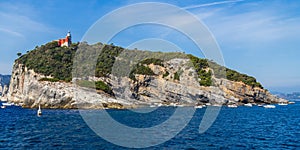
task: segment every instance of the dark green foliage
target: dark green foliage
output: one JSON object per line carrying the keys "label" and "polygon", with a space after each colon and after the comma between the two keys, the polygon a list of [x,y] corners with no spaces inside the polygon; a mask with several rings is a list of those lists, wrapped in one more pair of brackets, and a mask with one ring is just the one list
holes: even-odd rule
{"label": "dark green foliage", "polygon": [[101,54],[99,55],[96,67],[96,76],[99,77],[107,77],[110,73],[111,75],[113,65],[114,65],[116,58],[124,49],[121,47],[115,46],[112,44],[110,45],[105,45],[102,49]]}
{"label": "dark green foliage", "polygon": [[76,82],[77,85],[83,87],[91,88],[95,88],[97,90],[101,90],[108,94],[113,95],[113,92],[111,88],[109,87],[111,86],[109,86],[102,81],[96,81],[96,82],[85,80],[80,80]]}
{"label": "dark green foliage", "polygon": [[148,66],[140,65],[142,64],[137,64],[131,71],[129,75],[129,78],[133,80],[137,80],[135,78],[135,74],[150,75],[155,75],[155,74]]}
{"label": "dark green foliage", "polygon": [[248,85],[255,87],[263,88],[261,84],[258,82],[257,82],[255,78],[244,74],[242,74],[236,71],[226,68],[226,76],[228,80],[235,81],[240,81]]}
{"label": "dark green foliage", "polygon": [[163,78],[167,77],[169,74],[169,72],[167,71],[163,74]]}
{"label": "dark green foliage", "polygon": [[95,85],[97,90],[101,90],[105,92],[106,93],[111,94],[109,95],[113,95],[113,92],[110,86],[109,86],[103,82],[102,81],[98,81],[94,83],[96,84]]}
{"label": "dark green foliage", "polygon": [[60,80],[56,78],[42,78],[38,80],[41,81],[45,81],[54,82],[58,82]]}
{"label": "dark green foliage", "polygon": [[190,54],[187,55],[193,64],[196,70],[199,70],[204,69],[208,67],[209,67],[208,60],[206,59],[202,59],[194,56]]}
{"label": "dark green foliage", "polygon": [[[197,58],[197,57],[190,55],[188,55],[188,56],[193,64],[197,73],[198,73],[198,77],[200,78],[199,84],[203,86],[211,86],[213,83],[211,78],[213,74],[216,78],[227,78],[228,80],[242,82],[248,85],[255,87],[263,88],[261,84],[258,82],[257,82],[255,78],[238,72],[227,68],[216,63],[211,61],[209,61],[206,59]],[[213,72],[209,71],[205,71],[206,68],[210,68]]]}
{"label": "dark green foliage", "polygon": [[72,61],[78,44],[72,45],[72,47],[59,47],[57,42],[54,41],[41,46],[31,51],[17,59],[16,62],[19,63],[23,64],[30,69],[32,69],[36,72],[47,76],[52,76],[57,79],[69,82],[71,79],[72,65]]}
{"label": "dark green foliage", "polygon": [[210,70],[209,71],[201,70],[200,73],[200,78],[199,76],[200,80],[199,82],[201,86],[211,86],[213,84],[212,80],[211,76],[212,78],[212,74]]}
{"label": "dark green foliage", "polygon": [[23,54],[19,52],[17,54],[18,58],[19,57]]}
{"label": "dark green foliage", "polygon": [[147,66],[145,66],[151,64],[163,66],[163,60],[154,58],[147,58],[140,62],[134,67],[133,68],[129,74],[129,78],[135,81],[136,80],[135,78],[135,74],[150,75],[155,75],[155,73]]}
{"label": "dark green foliage", "polygon": [[209,67],[209,64],[207,59],[202,59],[189,54],[188,56],[193,64],[194,67],[198,75],[198,78],[200,78],[199,84],[202,86],[211,86],[212,84],[212,74],[210,70],[208,71],[204,70]]}
{"label": "dark green foliage", "polygon": [[140,64],[148,64],[146,65],[152,64],[156,65],[163,66],[163,60],[154,58],[149,58],[147,59],[146,59],[140,62]]}
{"label": "dark green foliage", "polygon": [[132,72],[136,73],[135,74],[150,75],[155,75],[153,71],[147,66],[141,65],[136,65],[138,66],[134,69],[133,70]]}
{"label": "dark green foliage", "polygon": [[174,80],[176,80],[180,81],[180,76],[178,72],[175,72],[174,75]]}

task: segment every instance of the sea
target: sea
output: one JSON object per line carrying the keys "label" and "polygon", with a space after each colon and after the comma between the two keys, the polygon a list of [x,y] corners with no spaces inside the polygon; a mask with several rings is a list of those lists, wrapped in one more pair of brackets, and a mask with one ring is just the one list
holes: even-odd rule
{"label": "sea", "polygon": [[[197,109],[188,124],[175,136],[166,142],[142,149],[187,149],[191,150],[196,149],[300,149],[300,100],[293,104],[285,106],[276,105],[276,109],[268,109],[256,106],[250,107],[241,106],[237,108],[222,107],[217,118],[206,132],[199,134],[199,125],[207,108]],[[0,110],[0,149],[129,149],[129,148],[117,145],[112,143],[98,135],[90,128],[82,117],[80,111],[92,111],[90,110],[76,110],[42,109],[43,115],[37,116],[37,109],[25,109],[15,106],[11,106]],[[101,110],[106,112],[116,120],[126,125],[134,127],[144,128],[153,126],[163,122],[175,113],[176,107],[161,107],[149,113],[141,113],[130,110]]]}

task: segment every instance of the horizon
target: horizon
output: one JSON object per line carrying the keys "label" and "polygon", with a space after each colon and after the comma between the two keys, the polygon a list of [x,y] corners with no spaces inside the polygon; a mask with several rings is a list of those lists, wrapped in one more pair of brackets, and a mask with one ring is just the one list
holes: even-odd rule
{"label": "horizon", "polygon": [[[284,1],[276,0],[272,1],[250,0],[232,0],[218,1],[207,0],[200,2],[185,2],[155,1],[168,3],[182,8],[196,15],[209,29],[215,37],[223,54],[226,67],[254,77],[268,90],[289,93],[300,91],[300,71],[296,69],[300,62],[297,57],[300,53],[299,49],[300,29],[300,13],[297,11],[300,7],[300,2],[294,1]],[[106,14],[118,8],[139,2],[134,0],[129,0],[117,3],[117,1],[93,1],[70,3],[66,1],[36,1],[18,2],[12,1],[0,2],[0,17],[2,21],[0,28],[0,38],[2,42],[0,50],[0,74],[11,74],[12,66],[18,52],[23,54],[37,46],[43,45],[50,41],[59,39],[64,37],[69,30],[71,31],[73,42],[80,41],[86,31],[100,18]],[[146,25],[127,29],[112,40],[113,44],[126,48],[132,43],[144,37],[158,37],[175,42],[183,48],[185,53],[190,53],[202,58],[204,58],[201,53],[194,54],[195,46],[182,39],[176,31],[160,27],[155,27]],[[151,44],[147,45],[153,50],[165,51],[163,45],[154,50]],[[146,49],[141,46],[137,49]],[[144,29],[152,29],[147,31]]]}

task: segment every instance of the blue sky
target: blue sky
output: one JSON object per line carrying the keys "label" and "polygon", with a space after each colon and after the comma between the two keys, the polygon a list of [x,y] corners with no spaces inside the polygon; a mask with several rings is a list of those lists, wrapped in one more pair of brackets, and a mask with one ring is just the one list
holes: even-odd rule
{"label": "blue sky", "polygon": [[[292,0],[203,0],[177,1],[159,0],[146,2],[159,2],[168,3],[183,8],[197,16],[209,29],[215,37],[222,51],[226,66],[241,72],[254,76],[268,89],[287,92],[300,91],[300,62],[299,58],[300,54],[300,1]],[[0,1],[0,45],[0,74],[10,74],[13,62],[17,57],[16,53],[19,52],[25,53],[38,45],[44,44],[55,39],[64,37],[69,29],[72,33],[73,41],[80,41],[85,32],[99,19],[108,13],[120,7],[144,1],[131,0],[117,1],[112,0],[106,1],[102,0],[84,1],[75,0],[73,1],[63,0],[39,1],[35,0],[21,1],[12,1]],[[151,27],[152,30],[146,30],[148,26],[139,26],[125,31],[118,37],[112,41],[117,45],[126,46],[138,39],[142,37],[154,37],[162,33],[165,40],[171,39],[176,42],[188,53],[196,47],[181,38],[179,34],[174,31],[160,27]]]}

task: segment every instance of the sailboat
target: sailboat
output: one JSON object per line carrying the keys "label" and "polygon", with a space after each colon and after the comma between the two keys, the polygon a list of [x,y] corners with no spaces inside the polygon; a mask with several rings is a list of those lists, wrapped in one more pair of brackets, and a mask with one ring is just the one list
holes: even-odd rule
{"label": "sailboat", "polygon": [[38,116],[42,115],[42,113],[40,105],[39,106],[39,110],[38,108],[37,114]]}

